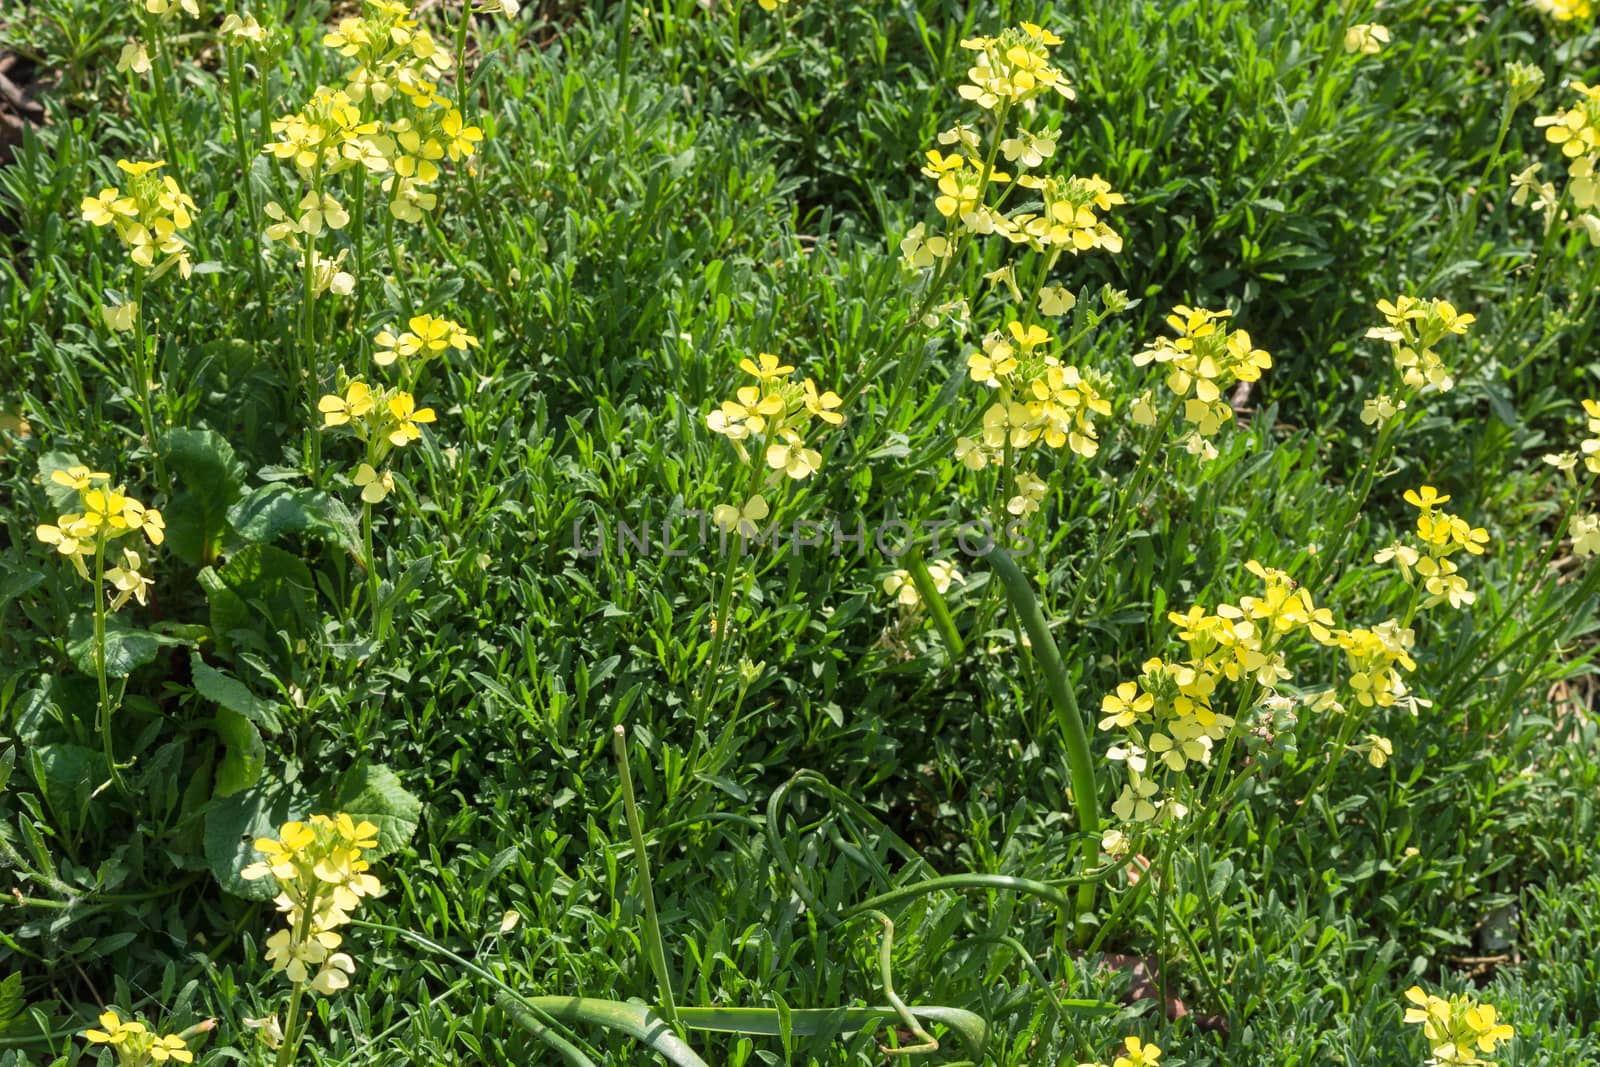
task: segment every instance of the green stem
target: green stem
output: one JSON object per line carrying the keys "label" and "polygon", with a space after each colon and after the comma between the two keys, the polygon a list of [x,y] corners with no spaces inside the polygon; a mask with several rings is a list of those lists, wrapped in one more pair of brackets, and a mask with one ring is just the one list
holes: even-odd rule
{"label": "green stem", "polygon": [[654,899],[651,871],[640,819],[638,814],[627,749],[626,727],[618,723],[613,730],[613,745],[619,768],[625,814],[638,866],[641,893],[643,897],[646,940],[651,965],[656,977],[661,1009],[669,1025],[677,1027],[677,1013]]}
{"label": "green stem", "polygon": [[963,653],[963,644],[944,598],[939,592],[930,572],[918,549],[914,548],[908,554],[907,569],[921,601],[930,614],[941,637],[944,641],[951,662],[958,660]]}
{"label": "green stem", "polygon": [[[300,387],[306,391],[311,418],[306,427],[304,438],[304,449],[308,475],[319,481],[318,462],[320,443],[316,415],[319,397],[319,376],[315,350],[315,271],[317,235],[307,233],[304,246],[301,321],[301,337],[296,362],[301,378]],[[320,212],[323,192],[320,168],[314,174],[312,191],[318,202],[317,208]]]}
{"label": "green stem", "polygon": [[146,28],[156,52],[154,68],[151,73],[157,102],[158,119],[161,126],[165,150],[164,156],[171,161],[179,185],[188,190],[183,157],[179,149],[179,143],[173,132],[170,101],[168,93],[167,80],[173,70],[160,17],[146,13]]}
{"label": "green stem", "polygon": [[1467,230],[1473,223],[1492,169],[1498,161],[1507,136],[1514,111],[1514,98],[1508,90],[1502,105],[1497,137],[1475,186],[1468,204],[1452,229],[1444,249],[1427,276],[1417,290],[1418,294],[1428,292],[1441,273],[1449,264]]}
{"label": "green stem", "polygon": [[[1039,608],[1038,601],[1025,576],[1002,548],[995,544],[984,557],[1004,586],[1012,607],[1028,633],[1035,658],[1043,668],[1055,713],[1066,747],[1072,796],[1080,832],[1088,835],[1082,847],[1084,870],[1092,868],[1097,855],[1099,830],[1098,793],[1087,733],[1060,651]],[[1090,882],[1080,886],[1074,920],[1079,923],[1094,908],[1095,884]]]}
{"label": "green stem", "polygon": [[244,200],[249,221],[251,252],[251,268],[257,299],[265,303],[266,286],[262,256],[262,227],[250,175],[254,153],[247,145],[243,114],[241,83],[242,77],[242,62],[237,48],[230,45],[226,49],[228,68],[228,83],[231,116],[234,128],[236,153],[241,173]]}
{"label": "green stem", "polygon": [[150,357],[144,305],[145,281],[142,269],[135,267],[133,287],[134,317],[134,373],[137,379],[132,395],[139,406],[146,439],[158,485],[166,485],[166,476],[154,419],[154,360]]}
{"label": "green stem", "polygon": [[113,709],[109,693],[106,662],[106,637],[105,568],[104,564],[105,542],[103,537],[97,537],[96,544],[94,579],[95,600],[94,609],[94,658],[99,699],[98,712],[98,724],[104,753],[112,783],[124,795],[127,791],[116,762],[111,729]]}
{"label": "green stem", "polygon": [[1164,457],[1166,453],[1165,443],[1167,433],[1183,403],[1181,398],[1175,398],[1140,449],[1137,463],[1124,492],[1120,495],[1116,509],[1109,524],[1104,527],[1104,534],[1097,540],[1091,564],[1077,585],[1066,612],[1068,618],[1076,618],[1087,594],[1090,580],[1097,579],[1114,544],[1120,546],[1123,526],[1130,510],[1143,491],[1145,478],[1153,467],[1153,460],[1158,455]]}
{"label": "green stem", "polygon": [[[303,1027],[299,1026],[299,1012],[305,986],[305,982],[296,982],[293,986],[284,1025],[284,1032],[274,1067],[287,1067],[292,1062],[300,1040],[303,1036]],[[309,937],[317,902],[314,895],[302,905],[300,919],[293,932],[293,947],[304,943]]]}
{"label": "green stem", "polygon": [[373,531],[373,505],[363,500],[362,530],[366,560],[366,573],[371,616],[371,626],[374,639],[381,648],[386,636],[380,614],[379,579],[375,555]]}
{"label": "green stem", "polygon": [[465,63],[467,39],[472,17],[472,0],[463,0],[461,7],[461,15],[456,32],[456,46],[455,55],[458,96],[457,105],[465,117],[467,110],[467,99],[468,81]]}

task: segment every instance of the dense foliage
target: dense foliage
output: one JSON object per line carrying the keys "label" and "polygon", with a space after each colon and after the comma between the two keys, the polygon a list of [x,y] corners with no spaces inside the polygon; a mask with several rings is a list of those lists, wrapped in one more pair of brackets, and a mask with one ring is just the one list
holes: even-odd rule
{"label": "dense foliage", "polygon": [[1589,1],[1489,2],[783,0],[585,4],[38,0],[0,26],[42,109],[0,172],[0,1067],[53,1063],[932,1062],[1201,1065],[1474,1063],[1600,1065],[1600,733],[1593,662],[1600,619],[1600,36]]}

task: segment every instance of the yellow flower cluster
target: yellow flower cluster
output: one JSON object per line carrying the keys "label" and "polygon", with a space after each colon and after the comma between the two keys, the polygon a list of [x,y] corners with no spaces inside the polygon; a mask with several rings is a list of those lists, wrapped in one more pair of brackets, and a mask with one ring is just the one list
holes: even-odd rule
{"label": "yellow flower cluster", "polygon": [[324,36],[323,45],[358,63],[345,79],[350,98],[360,103],[369,97],[378,105],[388,101],[397,91],[409,95],[432,94],[438,79],[453,66],[453,57],[414,19],[408,6],[395,0],[366,0],[364,14],[340,19],[335,29]]}
{"label": "yellow flower cluster", "polygon": [[[1600,82],[1592,86],[1575,81],[1568,84],[1578,97],[1577,103],[1567,109],[1536,117],[1533,125],[1545,128],[1545,140],[1560,147],[1567,164],[1568,191],[1576,208],[1583,213],[1574,223],[1585,230],[1592,244],[1600,246]],[[1548,216],[1553,217],[1555,210],[1553,205],[1548,208]]]}
{"label": "yellow flower cluster", "polygon": [[[1348,684],[1355,702],[1363,707],[1391,707],[1406,696],[1407,690],[1402,673],[1414,671],[1417,665],[1409,653],[1414,643],[1414,631],[1394,620],[1389,620],[1372,627],[1337,631],[1334,642],[1345,654],[1349,670]],[[1325,701],[1328,707],[1337,709],[1337,702]],[[1393,754],[1390,746],[1385,755]]]}
{"label": "yellow flower cluster", "polygon": [[396,332],[394,328],[386,328],[373,337],[377,348],[372,359],[378,366],[388,366],[399,361],[410,376],[422,364],[451,349],[463,352],[479,345],[478,338],[467,332],[464,327],[450,319],[423,313],[408,317],[406,331]]}
{"label": "yellow flower cluster", "polygon": [[999,37],[978,37],[961,40],[961,47],[978,54],[968,72],[969,82],[958,89],[961,96],[987,111],[1022,106],[1030,108],[1038,96],[1052,92],[1071,101],[1076,96],[1067,81],[1050,63],[1049,48],[1062,42],[1060,37],[1032,23],[1022,23],[1019,28],[1005,30]]}
{"label": "yellow flower cluster", "polygon": [[[959,221],[967,233],[979,236],[998,234],[1012,243],[1059,255],[1063,251],[1079,253],[1100,247],[1114,254],[1123,250],[1122,237],[1099,215],[1127,202],[1101,176],[1063,178],[1024,174],[1014,178],[1008,172],[986,168],[973,146],[965,153],[945,154],[936,149],[929,150],[921,173],[936,182],[935,209],[945,218]],[[924,229],[913,229],[901,246],[909,264],[915,268],[929,265],[954,251],[949,237],[924,238]],[[1022,131],[1017,137],[1000,142],[1024,166],[1031,158],[1041,161],[1053,152],[1058,130],[1040,138]],[[1014,183],[1016,187],[1035,191],[1039,198],[1010,216],[984,202],[988,187]],[[959,126],[940,135],[941,139],[963,136],[964,128]]]}
{"label": "yellow flower cluster", "polygon": [[401,389],[374,389],[358,378],[346,383],[344,394],[325,394],[318,403],[325,429],[346,426],[367,446],[366,458],[352,475],[354,483],[362,489],[362,500],[368,504],[380,503],[394,489],[393,473],[380,467],[393,448],[403,447],[419,439],[422,426],[437,421],[432,408],[418,408],[412,393]]}
{"label": "yellow flower cluster", "polygon": [[1441,1066],[1474,1065],[1493,1067],[1492,1062],[1481,1057],[1478,1053],[1492,1053],[1498,1045],[1510,1041],[1515,1034],[1512,1026],[1498,1021],[1496,1009],[1491,1005],[1477,1003],[1465,995],[1456,995],[1446,999],[1426,992],[1417,985],[1405,991],[1405,998],[1412,1005],[1405,1010],[1404,1021],[1408,1024],[1421,1024],[1435,1062]]}
{"label": "yellow flower cluster", "polygon": [[[1132,357],[1135,365],[1142,367],[1154,363],[1167,367],[1166,387],[1182,405],[1182,415],[1192,428],[1183,443],[1190,452],[1211,459],[1218,453],[1207,441],[1234,417],[1232,406],[1222,395],[1233,383],[1259,381],[1262,371],[1273,366],[1269,353],[1254,346],[1249,334],[1241,329],[1226,331],[1222,328],[1231,311],[1216,311],[1177,305],[1165,321],[1176,334],[1176,338],[1160,337]],[[1141,425],[1155,425],[1158,420],[1154,402],[1147,391],[1134,405],[1133,419]]]}
{"label": "yellow flower cluster", "polygon": [[1345,32],[1343,40],[1344,50],[1348,53],[1359,53],[1365,55],[1374,55],[1380,53],[1390,40],[1390,32],[1384,25],[1372,23],[1350,25]]}
{"label": "yellow flower cluster", "polygon": [[1587,421],[1587,431],[1591,436],[1580,440],[1579,452],[1566,452],[1544,455],[1543,460],[1567,474],[1570,480],[1574,478],[1573,473],[1580,463],[1592,474],[1600,475],[1600,400],[1584,399],[1581,404]]}
{"label": "yellow flower cluster", "polygon": [[[821,463],[821,454],[807,441],[814,420],[833,426],[841,425],[845,419],[838,410],[843,400],[833,391],[822,391],[809,376],[798,383],[790,378],[796,367],[784,364],[777,356],[762,353],[757,362],[745,357],[739,368],[756,380],[754,384],[737,388],[734,399],[726,400],[706,415],[707,427],[733,442],[744,462],[751,462],[744,443],[759,435],[766,467],[800,481],[815,473]],[[730,514],[741,510],[725,504],[714,511],[714,519],[725,532],[732,532],[739,522],[730,522]],[[743,509],[759,508],[761,515],[748,518],[765,518],[765,501],[756,496]]]}
{"label": "yellow flower cluster", "polygon": [[[415,224],[437,205],[437,196],[427,188],[439,179],[441,160],[464,161],[473,156],[484,135],[478,127],[468,124],[457,107],[438,93],[438,79],[453,63],[451,56],[412,18],[408,6],[388,0],[367,0],[365,15],[345,18],[324,39],[324,45],[358,61],[341,88],[320,86],[302,110],[274,121],[271,128],[277,138],[262,150],[293,164],[312,189],[294,218],[277,203],[265,208],[275,222],[268,232],[269,239],[282,239],[296,233],[318,234],[322,221],[337,230],[349,219],[341,207],[333,217],[327,211],[338,203],[323,189],[323,178],[359,165],[371,174],[382,174],[392,217]],[[375,110],[396,97],[410,105],[403,116],[386,120],[377,119]]]}
{"label": "yellow flower cluster", "polygon": [[[882,580],[883,591],[909,612],[921,607],[922,600],[909,572],[904,569],[896,569]],[[943,596],[952,584],[964,582],[964,578],[953,562],[934,560],[927,564],[928,573],[937,592]]]}
{"label": "yellow flower cluster", "polygon": [[[979,236],[998,234],[1015,244],[1050,253],[1052,262],[1063,252],[1079,253],[1097,248],[1120,253],[1122,240],[1101,215],[1126,202],[1100,176],[1058,178],[1024,173],[1017,177],[992,165],[997,153],[1022,172],[1043,166],[1055,154],[1061,130],[1008,129],[1003,117],[991,148],[986,151],[981,134],[964,122],[939,134],[937,141],[951,151],[928,150],[921,173],[936,183],[935,209],[947,220],[947,233],[930,237],[921,223],[900,243],[906,260],[913,269],[928,267],[954,253],[959,232]],[[1018,107],[1031,115],[1039,95],[1051,92],[1071,100],[1073,92],[1049,61],[1049,48],[1061,39],[1036,25],[1025,23],[998,36],[963,40],[963,47],[979,53],[960,95],[985,109],[1008,113]],[[1008,214],[1000,204],[988,204],[990,189],[1005,186],[1033,191],[1038,197]]]}
{"label": "yellow flower cluster", "polygon": [[1393,561],[1408,583],[1414,582],[1413,570],[1422,578],[1428,597],[1422,602],[1425,608],[1447,600],[1455,609],[1473,603],[1476,598],[1450,557],[1461,550],[1473,555],[1482,555],[1490,539],[1485,529],[1472,527],[1464,519],[1443,511],[1442,506],[1452,498],[1439,494],[1434,487],[1425,485],[1418,490],[1407,490],[1403,499],[1419,510],[1416,535],[1422,546],[1422,551],[1398,541],[1379,551],[1374,557],[1374,562],[1381,564]]}
{"label": "yellow flower cluster", "polygon": [[153,281],[176,267],[183,278],[190,277],[192,269],[188,244],[178,233],[190,227],[195,204],[171,176],[159,176],[153,173],[164,165],[164,161],[133,162],[119,159],[117,166],[127,176],[128,192],[116,187],[103,188],[98,196],[84,198],[79,206],[82,219],[98,227],[112,226],[137,266],[150,272],[149,277]]}
{"label": "yellow flower cluster", "polygon": [[981,350],[968,354],[967,366],[970,379],[995,391],[995,399],[983,413],[980,438],[959,437],[955,447],[956,458],[971,470],[1005,462],[1007,454],[1042,442],[1053,450],[1068,447],[1080,456],[1093,457],[1100,447],[1093,417],[1110,414],[1111,404],[1101,393],[1101,385],[1049,351],[1054,337],[1042,326],[1011,320],[1004,331],[994,331],[983,337]]}
{"label": "yellow flower cluster", "polygon": [[[1271,709],[1290,700],[1277,695],[1278,686],[1292,678],[1284,650],[1293,638],[1304,635],[1320,646],[1344,650],[1350,669],[1348,685],[1355,701],[1364,707],[1393,705],[1407,692],[1400,671],[1416,669],[1408,652],[1414,635],[1392,619],[1369,629],[1337,629],[1332,611],[1316,605],[1309,591],[1284,572],[1250,560],[1244,568],[1264,583],[1262,594],[1219,605],[1212,614],[1199,605],[1167,615],[1188,650],[1184,660],[1149,659],[1137,679],[1124,682],[1102,698],[1099,730],[1121,732],[1121,740],[1108,751],[1109,757],[1127,765],[1130,777],[1113,806],[1113,814],[1126,822],[1147,822],[1161,817],[1182,818],[1188,810],[1170,791],[1163,797],[1157,773],[1170,784],[1194,763],[1209,765],[1216,743],[1227,738],[1236,721],[1216,708],[1223,683],[1257,687],[1250,706]],[[1388,741],[1373,734],[1363,749],[1379,767],[1394,751]],[[1344,710],[1331,689],[1304,699],[1312,710]]]}
{"label": "yellow flower cluster", "polygon": [[[139,531],[155,546],[163,543],[166,525],[160,512],[127,495],[124,486],[111,487],[109,474],[79,466],[51,472],[52,482],[78,492],[80,511],[60,515],[54,525],[39,525],[35,536],[69,558],[82,578],[93,581],[84,560],[94,559],[98,567],[103,565],[105,551],[112,542]],[[137,553],[124,547],[121,566],[103,572],[117,592],[111,610],[117,610],[132,598],[145,605],[152,581],[142,569],[143,564]]]}
{"label": "yellow flower cluster", "polygon": [[[1402,294],[1393,302],[1381,299],[1376,306],[1386,321],[1386,325],[1370,328],[1365,336],[1385,341],[1390,345],[1394,368],[1406,390],[1417,393],[1430,389],[1445,393],[1454,387],[1454,379],[1434,347],[1446,337],[1465,335],[1475,319],[1474,315],[1457,312],[1449,301],[1441,299],[1424,300]],[[1405,397],[1386,392],[1366,401],[1361,418],[1367,424],[1385,422],[1406,406]]]}
{"label": "yellow flower cluster", "polygon": [[90,1028],[82,1034],[88,1043],[108,1045],[114,1050],[119,1067],[146,1067],[150,1064],[173,1062],[186,1064],[194,1062],[194,1054],[188,1049],[186,1039],[180,1035],[158,1035],[149,1031],[145,1025],[137,1021],[123,1021],[115,1010],[106,1010],[97,1018],[100,1028]]}
{"label": "yellow flower cluster", "polygon": [[1592,18],[1596,10],[1592,0],[1530,0],[1531,5],[1537,10],[1560,22],[1580,21]]}
{"label": "yellow flower cluster", "polygon": [[337,951],[342,940],[335,928],[346,924],[363,899],[381,896],[383,888],[362,857],[362,851],[376,848],[378,828],[368,821],[356,823],[349,814],[311,816],[308,822],[293,821],[282,824],[277,838],[258,838],[253,847],[266,858],[244,868],[240,875],[247,880],[275,878],[280,891],[274,902],[285,915],[288,927],[273,934],[267,941],[267,960],[297,985],[310,981],[311,988],[327,996],[347,986],[356,966],[348,954]]}
{"label": "yellow flower cluster", "polygon": [[1110,750],[1109,757],[1127,763],[1130,779],[1112,809],[1123,821],[1144,822],[1163,815],[1181,819],[1187,809],[1174,798],[1158,799],[1158,784],[1147,775],[1152,765],[1173,775],[1182,775],[1192,761],[1208,765],[1214,745],[1227,736],[1235,723],[1232,717],[1215,711],[1212,700],[1221,682],[1254,683],[1269,696],[1280,682],[1290,677],[1281,648],[1291,635],[1302,630],[1324,645],[1334,643],[1332,612],[1316,606],[1308,590],[1295,584],[1285,573],[1250,560],[1245,568],[1265,583],[1263,596],[1243,596],[1237,604],[1219,604],[1214,614],[1197,605],[1168,615],[1188,649],[1188,658],[1177,662],[1154,658],[1144,663],[1139,679],[1122,683],[1102,700],[1100,730],[1123,732],[1123,742]]}

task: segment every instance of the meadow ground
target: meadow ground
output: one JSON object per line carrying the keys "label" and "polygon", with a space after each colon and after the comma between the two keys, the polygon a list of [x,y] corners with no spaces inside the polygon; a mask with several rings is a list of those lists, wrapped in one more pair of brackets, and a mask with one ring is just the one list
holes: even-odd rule
{"label": "meadow ground", "polygon": [[1593,664],[1600,618],[1600,37],[1589,2],[1203,0],[515,3],[160,0],[33,0],[0,16],[0,144],[0,803],[0,1064],[878,1063],[1600,1066],[1600,705]]}

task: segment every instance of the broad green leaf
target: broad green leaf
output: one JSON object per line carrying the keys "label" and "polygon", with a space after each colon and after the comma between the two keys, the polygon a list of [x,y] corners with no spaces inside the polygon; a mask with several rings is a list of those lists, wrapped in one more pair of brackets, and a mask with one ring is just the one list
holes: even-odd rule
{"label": "broad green leaf", "polygon": [[265,544],[289,533],[308,533],[321,538],[355,556],[361,555],[360,533],[355,517],[341,500],[324,491],[291,486],[278,482],[261,486],[249,492],[229,509],[227,519],[236,534],[247,541]]}
{"label": "broad green leaf", "polygon": [[315,616],[313,579],[305,563],[295,556],[271,546],[250,545],[234,555],[217,572],[222,581],[255,612],[271,631],[283,630],[293,634],[304,633],[313,626]]}
{"label": "broad green leaf", "polygon": [[353,768],[344,778],[328,813],[345,812],[358,821],[365,818],[379,827],[378,848],[373,855],[383,855],[395,851],[408,843],[418,826],[422,809],[421,802],[402,786],[398,777],[387,766],[362,763]]}
{"label": "broad green leaf", "polygon": [[22,1014],[24,1007],[21,971],[12,971],[4,980],[0,980],[0,1034],[4,1034]]}
{"label": "broad green leaf", "polygon": [[275,836],[282,823],[290,819],[291,793],[281,783],[263,781],[216,801],[209,806],[205,818],[204,849],[208,866],[220,886],[229,893],[254,900],[269,900],[278,892],[272,879],[248,881],[240,877],[239,871],[259,858],[253,847],[256,838]]}
{"label": "broad green leaf", "polygon": [[218,768],[214,793],[216,797],[226,797],[255,785],[261,779],[265,764],[266,749],[256,724],[244,716],[224,707],[217,710],[215,731],[225,747],[224,757]]}
{"label": "broad green leaf", "polygon": [[281,728],[275,705],[252,692],[242,681],[205,663],[197,653],[191,653],[191,665],[194,688],[203,697],[245,718],[270,733],[277,733]]}
{"label": "broad green leaf", "polygon": [[107,776],[103,754],[94,749],[70,743],[52,743],[39,746],[29,754],[31,767],[35,782],[51,808],[64,818],[70,817],[74,823],[94,790]]}
{"label": "broad green leaf", "polygon": [[[106,620],[105,653],[106,670],[109,677],[120,678],[153,661],[163,646],[179,646],[189,644],[186,640],[136,628],[120,617],[113,615]],[[68,628],[68,653],[76,667],[91,678],[96,672],[93,614],[85,612],[73,615]]]}
{"label": "broad green leaf", "polygon": [[212,562],[221,548],[228,508],[241,492],[245,472],[228,441],[214,431],[179,428],[168,432],[162,442],[167,462],[177,477],[180,490],[164,510],[168,531],[168,546],[174,555],[195,567]]}

